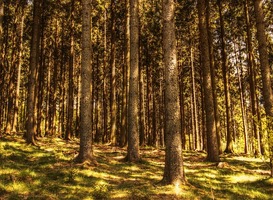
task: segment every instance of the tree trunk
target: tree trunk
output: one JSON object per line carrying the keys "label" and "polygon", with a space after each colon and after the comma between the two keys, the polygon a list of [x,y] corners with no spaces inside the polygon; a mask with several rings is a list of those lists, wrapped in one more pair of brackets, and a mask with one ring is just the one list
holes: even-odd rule
{"label": "tree trunk", "polygon": [[123,68],[123,78],[122,97],[122,109],[121,130],[120,145],[121,147],[125,146],[126,142],[127,127],[128,121],[127,122],[128,110],[128,105],[127,107],[128,99],[128,78],[130,62],[130,25],[129,27],[130,19],[130,15],[129,11],[130,7],[129,0],[125,0],[126,8],[126,13],[125,32],[125,43],[124,54],[125,56]]}
{"label": "tree trunk", "polygon": [[210,13],[210,0],[206,0],[206,7],[207,5],[206,14],[206,20],[208,32],[209,51],[210,59],[210,64],[212,83],[213,96],[214,104],[214,111],[216,126],[217,141],[219,146],[219,154],[221,154],[223,150],[222,149],[221,135],[220,126],[220,120],[218,108],[217,92],[216,81],[215,62],[214,54],[213,41],[213,37],[211,32]]}
{"label": "tree trunk", "polygon": [[67,114],[67,124],[65,136],[65,139],[68,140],[74,135],[73,132],[73,123],[74,103],[74,80],[73,82],[74,78],[74,0],[71,0],[70,22],[70,27],[71,25],[70,32],[70,45],[69,64],[69,75],[68,96],[68,100],[67,107],[68,105]]}
{"label": "tree trunk", "polygon": [[104,129],[103,136],[103,142],[106,142],[108,133],[108,97],[107,92],[108,94],[107,87],[107,82],[108,78],[107,71],[107,10],[105,7],[104,14],[104,43],[103,60],[103,125]]}
{"label": "tree trunk", "polygon": [[263,4],[263,0],[254,0],[254,8],[256,20],[257,34],[258,43],[259,47],[258,46],[260,60],[260,64],[262,79],[263,88],[262,89],[264,100],[265,101],[264,105],[267,118],[267,131],[268,135],[269,153],[270,158],[271,174],[271,178],[273,175],[273,98],[272,87],[270,73],[271,75],[268,56],[267,45],[265,30],[264,20],[263,7],[262,9]]}
{"label": "tree trunk", "polygon": [[259,140],[256,139],[259,135],[259,130],[257,124],[257,119],[258,115],[257,110],[258,110],[257,106],[256,87],[256,75],[254,63],[253,49],[252,44],[252,37],[249,12],[248,10],[249,8],[248,0],[246,0],[244,5],[245,11],[246,24],[247,36],[247,40],[248,60],[249,75],[250,93],[251,101],[252,119],[252,123],[254,138],[253,144],[254,148],[254,151],[255,155],[261,154],[260,153],[260,148],[258,148],[258,144]]}
{"label": "tree trunk", "polygon": [[208,151],[207,160],[213,162],[218,162],[219,160],[219,148],[217,140],[216,129],[216,125],[214,113],[214,104],[212,86],[209,55],[209,50],[208,35],[206,23],[206,17],[205,13],[206,9],[205,4],[205,0],[198,0],[197,5],[198,9],[199,23],[200,45],[201,57],[201,63],[203,71],[204,99],[205,108],[206,116],[206,121],[207,143],[207,149]]}
{"label": "tree trunk", "polygon": [[[4,74],[3,61],[3,28],[4,8],[4,4],[3,0],[0,0],[0,48],[0,75],[2,78]],[[0,131],[1,129],[2,130],[4,115],[4,99],[3,95],[1,95],[0,100]],[[3,91],[4,85],[4,80],[1,79],[0,82],[0,90]],[[0,138],[1,136],[1,131],[0,132]]]}
{"label": "tree trunk", "polygon": [[27,122],[26,126],[27,130],[26,135],[26,142],[29,144],[35,144],[35,140],[34,139],[36,132],[36,102],[36,97],[37,91],[36,93],[37,77],[36,73],[37,74],[39,55],[40,33],[40,25],[41,5],[42,1],[34,0],[33,24],[32,37],[30,56],[30,71],[28,83],[28,87],[27,106]]}
{"label": "tree trunk", "polygon": [[77,156],[76,161],[83,163],[83,162],[87,162],[96,163],[94,159],[92,145],[93,142],[92,137],[92,103],[93,105],[92,96],[92,67],[91,58],[92,58],[91,45],[91,0],[82,0],[82,58],[81,81],[81,90],[80,113],[80,149],[78,157]]}
{"label": "tree trunk", "polygon": [[[240,99],[240,104],[242,116],[243,127],[244,137],[244,150],[245,154],[249,154],[249,139],[248,126],[247,113],[246,113],[245,98],[243,88],[243,84],[241,79],[243,71],[242,64],[241,62],[237,62],[239,59],[238,60],[238,55],[236,54],[236,64],[238,73],[237,75],[239,87]],[[240,55],[241,53],[241,49],[240,47],[238,51]]]}
{"label": "tree trunk", "polygon": [[139,89],[138,85],[139,75],[139,18],[138,14],[139,10],[139,4],[138,0],[131,0],[130,3],[130,60],[130,71],[129,90],[129,94],[128,117],[128,144],[127,155],[126,159],[130,162],[135,162],[139,161],[140,157],[139,152],[139,122],[138,118],[139,112]]}
{"label": "tree trunk", "polygon": [[111,92],[110,90],[111,96],[110,100],[111,104],[110,106],[111,110],[111,123],[110,140],[111,144],[116,145],[117,141],[117,108],[116,89],[116,63],[115,65],[116,59],[116,13],[115,15],[116,9],[115,0],[111,0],[111,50],[110,61],[111,75],[111,79],[110,86]]}
{"label": "tree trunk", "polygon": [[185,182],[185,178],[183,166],[182,146],[181,135],[181,116],[179,104],[179,95],[178,76],[177,57],[176,46],[175,23],[174,17],[175,9],[175,4],[174,0],[163,0],[162,9],[163,7],[163,52],[164,74],[165,86],[164,91],[165,99],[165,118],[165,126],[164,130],[166,138],[165,163],[164,173],[162,181],[163,184],[172,184],[179,185]]}
{"label": "tree trunk", "polygon": [[15,94],[14,113],[13,119],[12,128],[11,132],[16,132],[18,129],[18,120],[19,102],[20,89],[21,81],[21,76],[22,60],[23,42],[24,24],[24,18],[25,18],[23,9],[22,7],[21,15],[22,15],[21,19],[20,28],[20,37],[19,41],[20,41],[19,47],[18,62],[17,77],[17,81]]}
{"label": "tree trunk", "polygon": [[226,131],[226,136],[227,134],[226,143],[227,141],[226,146],[225,153],[233,153],[233,141],[231,129],[231,113],[230,108],[231,110],[231,105],[229,87],[229,74],[227,57],[226,52],[225,30],[224,24],[224,20],[222,14],[222,1],[220,0],[217,1],[218,4],[220,20],[220,28],[221,48],[221,56],[223,80],[224,84],[225,98],[225,107]]}

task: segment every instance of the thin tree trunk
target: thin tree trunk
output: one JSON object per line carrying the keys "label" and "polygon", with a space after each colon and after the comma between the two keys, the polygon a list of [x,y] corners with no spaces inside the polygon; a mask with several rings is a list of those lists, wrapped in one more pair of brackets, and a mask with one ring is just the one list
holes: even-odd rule
{"label": "thin tree trunk", "polygon": [[116,90],[116,63],[115,65],[116,59],[116,14],[115,16],[116,9],[115,0],[111,0],[111,52],[110,59],[111,75],[110,90],[111,88],[110,94],[111,92],[111,101],[110,99],[111,105],[111,125],[110,138],[110,142],[114,145],[116,145],[117,141],[117,109]]}
{"label": "thin tree trunk", "polygon": [[74,135],[73,130],[73,125],[74,101],[74,57],[74,13],[74,0],[71,0],[70,22],[70,45],[69,64],[69,75],[68,96],[68,101],[67,106],[68,104],[67,115],[67,124],[65,136],[65,139],[68,140]]}
{"label": "thin tree trunk", "polygon": [[125,33],[125,45],[124,52],[125,56],[123,68],[123,79],[122,98],[122,107],[121,132],[120,145],[121,147],[125,146],[126,142],[127,126],[128,106],[127,108],[128,92],[128,77],[129,71],[128,71],[130,64],[130,25],[129,27],[130,19],[130,15],[129,11],[130,7],[129,0],[125,0],[126,8],[126,14]]}
{"label": "thin tree trunk", "polygon": [[[244,150],[245,154],[249,154],[249,141],[248,124],[247,115],[245,105],[245,98],[244,94],[242,81],[241,79],[243,71],[242,67],[242,63],[240,61],[238,64],[238,57],[236,53],[236,64],[238,72],[237,75],[239,85],[240,101],[242,117],[243,124],[244,136]],[[239,49],[239,55],[241,50],[242,49]]]}
{"label": "thin tree trunk", "polygon": [[201,150],[201,146],[200,137],[199,128],[198,123],[199,125],[198,118],[197,106],[196,93],[195,75],[195,69],[193,59],[194,61],[194,58],[193,49],[191,45],[190,50],[190,55],[191,71],[192,87],[193,109],[193,116],[194,122],[193,120],[194,126],[195,140],[196,146],[196,150]]}
{"label": "thin tree trunk", "polygon": [[107,71],[107,10],[105,7],[104,14],[104,43],[103,60],[103,125],[104,129],[103,138],[103,142],[106,142],[108,133],[108,111],[107,106],[108,108],[108,103],[107,98],[108,100],[107,89],[107,82],[108,78]]}
{"label": "thin tree trunk", "polygon": [[[3,61],[3,28],[4,8],[4,4],[3,0],[0,0],[0,48],[0,75],[2,78],[4,74]],[[4,116],[4,99],[3,95],[1,95],[0,100],[0,131],[1,129],[2,131]],[[4,80],[1,79],[0,82],[0,90],[3,91],[4,85]],[[0,138],[1,136],[1,131],[0,132]]]}
{"label": "thin tree trunk", "polygon": [[18,120],[19,102],[20,90],[21,80],[21,76],[22,60],[23,42],[24,24],[24,17],[25,19],[23,8],[22,10],[22,16],[20,26],[20,42],[19,46],[18,63],[17,80],[16,89],[15,98],[14,113],[12,127],[12,131],[10,132],[16,132],[18,129]]}

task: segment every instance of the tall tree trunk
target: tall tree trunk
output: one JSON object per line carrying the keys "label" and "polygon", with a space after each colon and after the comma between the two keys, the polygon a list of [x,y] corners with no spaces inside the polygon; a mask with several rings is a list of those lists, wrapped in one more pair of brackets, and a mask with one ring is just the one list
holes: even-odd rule
{"label": "tall tree trunk", "polygon": [[103,138],[103,142],[106,142],[108,133],[108,97],[107,92],[108,94],[107,87],[108,74],[107,71],[107,10],[105,7],[104,12],[104,43],[103,60],[103,125],[104,129]]}
{"label": "tall tree trunk", "polygon": [[207,160],[213,162],[218,162],[219,160],[219,148],[217,140],[216,129],[216,125],[214,113],[214,104],[212,86],[209,55],[209,50],[208,35],[206,23],[206,17],[205,13],[206,11],[205,0],[198,0],[197,4],[199,20],[200,47],[201,55],[201,63],[203,71],[204,98],[206,117],[206,121],[207,143],[207,149],[208,151]]}
{"label": "tall tree trunk", "polygon": [[261,0],[254,0],[254,8],[256,20],[257,34],[257,36],[259,47],[258,46],[260,60],[260,64],[262,79],[263,88],[262,90],[265,103],[264,104],[266,114],[267,118],[267,131],[268,135],[269,153],[270,157],[271,173],[271,177],[273,177],[273,97],[271,80],[270,73],[271,75],[268,56],[267,45],[267,43],[265,31],[264,18],[263,10],[262,5],[263,7],[263,1]]}
{"label": "tall tree trunk", "polygon": [[221,154],[223,150],[221,139],[220,122],[220,120],[218,108],[217,91],[216,80],[215,63],[213,43],[213,37],[211,31],[210,12],[210,0],[206,0],[206,7],[207,5],[206,14],[206,20],[208,32],[209,50],[210,60],[210,64],[212,83],[213,96],[214,104],[214,112],[216,124],[216,128],[217,140],[219,147],[219,154]]}
{"label": "tall tree trunk", "polygon": [[[248,126],[247,113],[246,113],[245,98],[243,88],[243,84],[241,79],[243,71],[241,60],[240,62],[237,62],[239,59],[237,54],[236,53],[236,64],[238,72],[237,76],[239,85],[240,101],[242,117],[243,126],[244,138],[244,150],[245,154],[249,154],[249,139]],[[239,54],[241,54],[241,48],[239,48]]]}
{"label": "tall tree trunk", "polygon": [[25,18],[23,9],[22,7],[21,15],[22,15],[21,19],[20,28],[19,50],[18,59],[17,79],[16,89],[15,93],[14,114],[13,119],[12,128],[11,132],[16,132],[18,129],[18,120],[19,102],[20,89],[21,81],[21,76],[22,60],[23,42],[24,24],[24,18]]}
{"label": "tall tree trunk", "polygon": [[139,122],[138,118],[139,112],[139,89],[138,85],[139,75],[139,0],[131,0],[130,3],[130,71],[129,90],[129,94],[128,117],[128,144],[127,155],[126,159],[131,162],[139,161],[140,157],[139,150]]}
{"label": "tall tree trunk", "polygon": [[92,56],[91,45],[91,2],[93,0],[82,0],[82,58],[81,81],[81,90],[80,113],[80,149],[78,157],[75,159],[79,162],[90,162],[95,163],[92,144],[93,143],[92,136],[92,103],[93,105],[92,96],[92,65],[91,60]]}
{"label": "tall tree trunk", "polygon": [[[2,78],[4,74],[3,61],[3,28],[4,8],[4,4],[3,0],[0,0],[0,48],[0,75]],[[0,130],[3,130],[2,129],[4,117],[4,99],[3,95],[1,95],[0,100]],[[4,80],[0,80],[0,90],[3,91],[4,85]],[[1,136],[1,131],[0,132],[0,138]]]}
{"label": "tall tree trunk", "polygon": [[125,43],[124,54],[125,56],[123,68],[123,78],[122,97],[122,110],[121,129],[120,146],[125,146],[126,142],[127,127],[128,105],[127,107],[128,97],[128,78],[130,62],[130,15],[129,9],[130,11],[130,5],[129,0],[125,0],[126,8],[126,13],[125,32]]}
{"label": "tall tree trunk", "polygon": [[67,115],[67,126],[66,128],[65,139],[68,140],[74,135],[73,132],[73,126],[74,100],[74,56],[74,12],[74,0],[71,0],[70,22],[70,45],[69,64],[69,75],[68,96],[68,101],[67,106],[68,104]]}
{"label": "tall tree trunk", "polygon": [[192,96],[193,102],[192,100],[193,106],[193,115],[194,121],[193,119],[194,127],[194,132],[196,136],[195,135],[196,145],[196,150],[202,150],[201,145],[199,129],[198,115],[197,108],[196,91],[195,74],[195,69],[193,59],[194,61],[194,57],[192,44],[191,43],[190,52],[190,56],[191,70],[192,88]]}
{"label": "tall tree trunk", "polygon": [[181,116],[179,104],[179,97],[178,74],[177,55],[176,46],[175,23],[174,17],[175,9],[175,0],[163,0],[162,4],[163,12],[162,10],[163,24],[163,52],[164,74],[165,86],[164,91],[165,99],[165,118],[165,126],[164,130],[166,138],[165,160],[165,164],[164,173],[162,181],[163,184],[174,184],[179,186],[181,183],[185,182],[185,176],[183,166],[182,146],[181,135]]}
{"label": "tall tree trunk", "polygon": [[35,139],[34,139],[36,132],[36,111],[37,113],[36,106],[36,97],[37,91],[36,93],[37,78],[37,74],[39,55],[40,33],[40,23],[41,7],[42,1],[38,0],[34,0],[33,24],[32,37],[30,56],[30,72],[28,82],[28,86],[27,107],[27,122],[26,126],[27,130],[26,135],[26,142],[29,144],[35,144]]}
{"label": "tall tree trunk", "polygon": [[116,4],[115,0],[111,0],[111,50],[110,61],[111,75],[111,79],[110,86],[111,92],[110,90],[111,96],[110,100],[111,106],[110,104],[111,112],[111,125],[110,138],[110,142],[114,145],[116,145],[117,141],[117,108],[116,89],[116,42],[116,13],[115,15],[116,9]]}
{"label": "tall tree trunk", "polygon": [[225,32],[224,21],[222,13],[222,2],[223,1],[219,0],[217,1],[218,5],[220,20],[220,28],[221,48],[221,55],[223,80],[224,84],[225,98],[225,107],[226,131],[226,136],[227,134],[226,143],[227,141],[226,146],[225,152],[228,153],[233,153],[233,141],[231,129],[231,105],[229,87],[229,74],[227,57],[226,53],[226,49]]}
{"label": "tall tree trunk", "polygon": [[143,73],[141,67],[139,67],[139,108],[139,128],[140,140],[140,144],[142,147],[145,143],[145,108],[144,87],[144,82]]}
{"label": "tall tree trunk", "polygon": [[2,64],[2,53],[3,37],[3,26],[4,10],[4,1],[2,0],[0,0],[0,44],[1,48],[0,55],[0,60]]}
{"label": "tall tree trunk", "polygon": [[254,136],[253,146],[254,146],[255,155],[256,155],[260,154],[259,141],[257,138],[259,137],[259,129],[257,123],[258,115],[257,111],[258,111],[257,105],[256,86],[256,75],[254,63],[254,59],[252,43],[252,37],[249,12],[248,9],[249,9],[249,5],[248,0],[246,0],[244,5],[246,22],[247,38],[248,58],[249,77],[250,77],[249,81],[250,87],[251,104],[252,116],[252,124]]}

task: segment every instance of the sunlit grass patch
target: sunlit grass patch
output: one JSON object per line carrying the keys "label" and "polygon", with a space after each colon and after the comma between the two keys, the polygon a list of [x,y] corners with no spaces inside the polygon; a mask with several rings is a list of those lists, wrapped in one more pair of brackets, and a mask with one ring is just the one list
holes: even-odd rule
{"label": "sunlit grass patch", "polygon": [[185,171],[188,182],[186,185],[160,186],[156,184],[162,179],[164,167],[164,151],[150,147],[146,147],[141,150],[142,161],[138,163],[133,163],[123,162],[123,159],[126,155],[126,149],[104,145],[94,145],[95,153],[98,163],[98,167],[74,163],[73,160],[78,150],[78,141],[71,141],[67,142],[60,139],[48,138],[43,138],[38,141],[39,147],[34,147],[30,145],[26,145],[22,139],[17,137],[11,137],[3,141],[0,141],[0,198],[9,199],[93,199],[188,199],[270,199],[273,192],[273,183],[272,179],[267,179],[268,175],[268,167],[266,162],[260,159],[238,156],[224,155],[221,159],[228,164],[223,168],[218,168],[215,163],[204,162],[206,155],[204,152],[197,152],[187,151],[183,153],[184,157]]}

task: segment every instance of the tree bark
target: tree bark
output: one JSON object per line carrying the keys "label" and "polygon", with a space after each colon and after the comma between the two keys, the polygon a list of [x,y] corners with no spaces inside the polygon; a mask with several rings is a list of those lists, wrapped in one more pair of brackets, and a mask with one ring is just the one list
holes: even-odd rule
{"label": "tree bark", "polygon": [[219,154],[223,153],[222,152],[222,147],[220,127],[220,120],[218,108],[217,92],[216,81],[215,62],[213,42],[213,37],[211,31],[210,12],[210,0],[206,0],[206,7],[207,5],[206,14],[206,20],[208,32],[209,51],[210,59],[210,65],[212,81],[213,98],[214,102],[214,111],[216,126],[216,130],[217,140],[219,147]]}
{"label": "tree bark", "polygon": [[268,135],[269,153],[270,158],[271,174],[271,178],[273,175],[273,97],[271,79],[270,74],[271,76],[271,72],[269,64],[268,54],[267,47],[267,43],[265,31],[264,17],[263,10],[262,5],[263,7],[263,1],[261,0],[254,0],[254,9],[256,20],[257,33],[258,45],[259,54],[260,62],[260,66],[262,78],[262,82],[263,86],[262,91],[264,99],[264,105],[267,118],[267,131]]}
{"label": "tree bark", "polygon": [[181,131],[181,116],[179,104],[179,97],[178,74],[177,57],[176,46],[175,23],[174,17],[175,9],[175,4],[174,0],[163,0],[162,4],[163,12],[163,55],[164,71],[165,91],[164,89],[165,110],[164,114],[165,124],[164,130],[166,138],[165,161],[165,165],[163,178],[161,182],[164,184],[172,184],[179,185],[185,182],[185,178],[183,166],[182,146]]}
{"label": "tree bark", "polygon": [[247,62],[248,60],[249,77],[250,93],[251,101],[252,121],[252,126],[253,130],[252,131],[254,135],[254,139],[253,143],[255,156],[256,155],[260,154],[259,141],[257,138],[259,137],[259,129],[257,124],[258,114],[257,100],[256,91],[256,75],[254,63],[253,47],[252,42],[252,37],[250,19],[249,13],[248,8],[249,10],[249,5],[248,0],[246,0],[244,5],[245,9],[246,31],[247,29],[247,45],[248,55]]}
{"label": "tree bark", "polygon": [[207,30],[206,21],[205,10],[206,12],[205,0],[198,0],[197,4],[199,21],[200,46],[201,56],[201,63],[203,71],[204,98],[206,120],[207,144],[208,155],[207,156],[207,160],[213,162],[218,162],[219,160],[219,148],[217,140],[216,129],[216,125],[214,113],[214,104],[212,86],[211,73],[210,68],[209,51],[208,34]]}
{"label": "tree bark", "polygon": [[130,13],[129,8],[130,10],[130,5],[129,0],[125,0],[126,8],[126,13],[125,32],[125,43],[124,54],[125,60],[124,58],[123,73],[123,78],[122,97],[122,103],[121,130],[120,145],[121,147],[125,146],[127,137],[126,136],[128,128],[127,128],[128,123],[127,118],[128,120],[128,85],[129,81],[128,80],[130,61]]}
{"label": "tree bark", "polygon": [[226,133],[227,136],[226,141],[226,146],[225,153],[233,153],[233,139],[231,129],[231,104],[229,88],[229,73],[227,56],[226,51],[225,31],[223,15],[222,14],[222,2],[223,1],[219,0],[217,1],[218,5],[220,21],[220,29],[221,49],[221,61],[224,86],[225,100],[225,105]]}
{"label": "tree bark", "polygon": [[71,29],[70,30],[70,46],[69,65],[69,75],[68,96],[68,100],[67,107],[68,105],[67,112],[67,124],[66,128],[65,139],[68,140],[74,135],[73,132],[73,123],[74,103],[74,59],[74,15],[74,0],[71,0],[70,22]]}
{"label": "tree bark", "polygon": [[30,56],[30,71],[28,83],[28,87],[27,106],[27,122],[26,126],[27,130],[26,135],[26,142],[29,144],[35,144],[35,139],[34,139],[36,132],[36,105],[36,97],[37,91],[36,93],[37,78],[37,74],[39,55],[40,33],[40,25],[41,5],[42,1],[34,0],[33,24],[32,37]]}
{"label": "tree bark", "polygon": [[13,119],[12,128],[11,132],[16,132],[18,129],[18,120],[19,102],[20,90],[21,80],[21,76],[22,60],[23,42],[24,24],[24,20],[25,16],[24,15],[24,11],[22,7],[21,13],[22,11],[21,15],[20,32],[20,37],[19,41],[20,41],[19,45],[18,62],[17,77],[17,81],[15,94],[14,107],[14,114]]}
{"label": "tree bark", "polygon": [[76,161],[83,163],[83,162],[87,162],[96,163],[93,155],[93,151],[92,142],[93,144],[92,135],[92,103],[93,105],[92,96],[92,68],[91,57],[92,59],[91,44],[91,0],[82,0],[82,54],[81,85],[81,89],[80,112],[80,149],[78,157],[77,156]]}
{"label": "tree bark", "polygon": [[110,142],[114,145],[116,145],[117,141],[117,108],[116,89],[116,18],[116,13],[115,15],[116,9],[116,4],[115,0],[111,0],[111,53],[110,58],[111,78],[110,87],[111,91],[110,92],[111,96],[110,100],[111,106],[110,104],[111,114],[111,125],[110,138]]}
{"label": "tree bark", "polygon": [[139,112],[139,87],[138,83],[139,79],[139,15],[138,17],[139,11],[139,0],[131,0],[130,3],[130,60],[130,71],[129,90],[129,94],[128,117],[128,144],[127,155],[126,159],[130,162],[135,162],[139,161],[140,157],[139,152],[139,122],[138,118]]}

